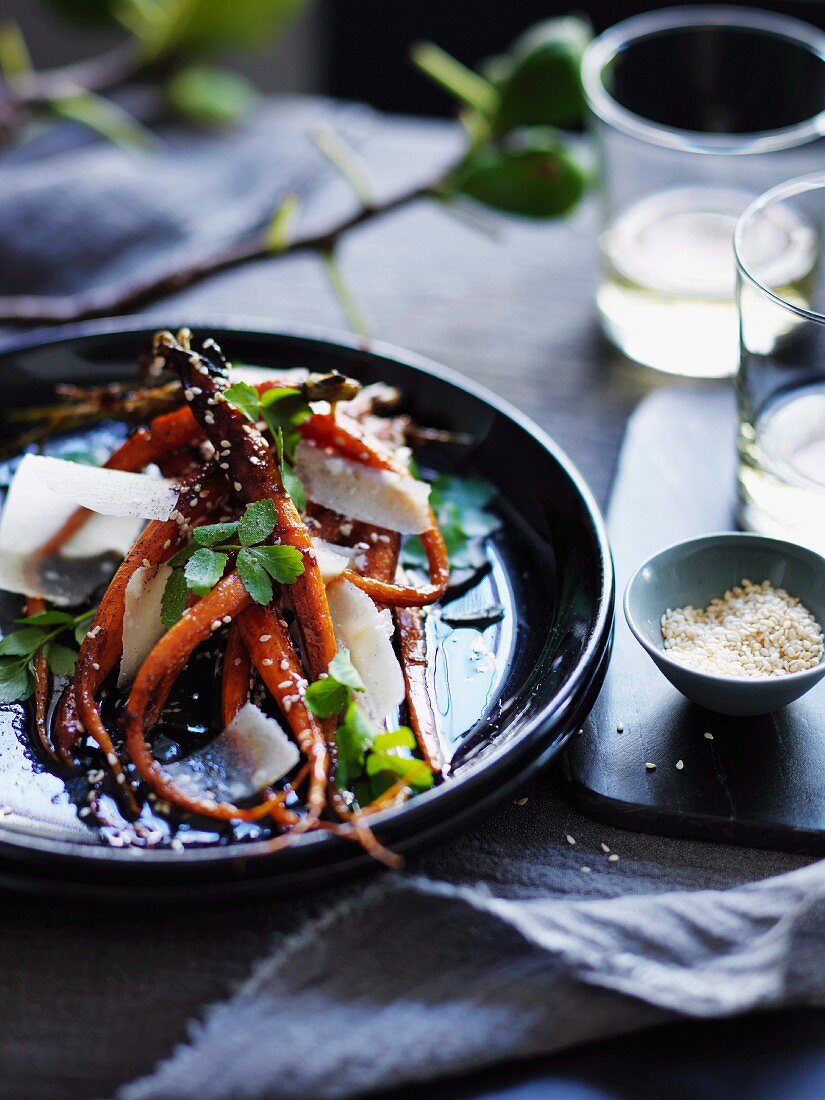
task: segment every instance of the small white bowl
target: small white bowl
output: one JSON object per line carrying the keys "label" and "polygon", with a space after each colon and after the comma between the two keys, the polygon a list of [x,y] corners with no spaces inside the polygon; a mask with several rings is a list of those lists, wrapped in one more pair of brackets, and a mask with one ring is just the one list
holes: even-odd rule
{"label": "small white bowl", "polygon": [[821,626],[825,623],[825,558],[811,550],[788,542],[748,533],[724,533],[700,537],[676,544],[651,557],[636,571],[625,589],[624,610],[630,629],[669,681],[686,697],[709,710],[728,715],[745,716],[761,714],[786,706],[813,688],[825,674],[825,661],[808,670],[774,677],[747,678],[715,675],[689,668],[668,656],[662,636],[661,619],[666,610],[691,605],[700,609],[748,577],[755,585],[765,580],[799,598]]}

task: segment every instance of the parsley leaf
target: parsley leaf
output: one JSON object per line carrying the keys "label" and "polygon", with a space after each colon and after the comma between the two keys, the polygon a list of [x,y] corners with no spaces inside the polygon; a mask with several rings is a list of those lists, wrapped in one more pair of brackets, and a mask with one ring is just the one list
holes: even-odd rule
{"label": "parsley leaf", "polygon": [[395,748],[406,748],[412,750],[416,748],[416,742],[415,737],[411,729],[406,726],[402,726],[395,730],[384,733],[377,734],[374,741],[374,750],[383,752]]}
{"label": "parsley leaf", "polygon": [[34,691],[34,679],[26,664],[21,664],[14,662],[0,662],[0,706],[24,700]]}
{"label": "parsley leaf", "polygon": [[432,787],[434,780],[432,771],[426,763],[422,760],[381,751],[372,751],[366,758],[366,772],[369,777],[378,776],[385,772],[389,772],[398,779],[402,779],[412,788],[422,790]]}
{"label": "parsley leaf", "polygon": [[68,678],[73,675],[77,656],[77,652],[69,647],[53,640],[47,644],[44,651],[48,665],[54,674]]}
{"label": "parsley leaf", "polygon": [[291,584],[304,573],[305,568],[301,552],[295,547],[288,545],[276,545],[272,546],[258,546],[250,548],[246,551],[276,582],[283,584]]}
{"label": "parsley leaf", "polygon": [[339,684],[360,692],[365,691],[365,686],[359,673],[353,664],[348,649],[342,647],[336,654],[329,663],[328,670],[329,677],[334,678]]}
{"label": "parsley leaf", "polygon": [[307,706],[314,715],[320,718],[325,718],[337,715],[347,706],[349,698],[347,688],[333,677],[329,676],[308,685],[305,695],[305,701]]}
{"label": "parsley leaf", "polygon": [[260,407],[258,392],[254,387],[244,382],[237,382],[223,391],[223,397],[231,405],[243,413],[248,419],[254,423],[259,419]]}
{"label": "parsley leaf", "polygon": [[277,515],[274,502],[269,497],[248,505],[243,515],[237,525],[237,532],[240,543],[244,546],[251,546],[262,542],[272,534],[276,525]]}
{"label": "parsley leaf", "polygon": [[345,712],[343,719],[336,732],[337,762],[335,777],[336,786],[340,789],[346,789],[362,773],[366,753],[372,745],[374,734],[370,723],[356,703],[350,702]]}
{"label": "parsley leaf", "polygon": [[313,415],[313,410],[298,389],[292,388],[274,388],[265,392],[260,399],[261,415],[274,435],[279,428],[296,427]]}
{"label": "parsley leaf", "polygon": [[161,623],[168,632],[181,618],[187,602],[187,583],[183,572],[179,569],[175,569],[170,575],[165,586],[161,603]]}
{"label": "parsley leaf", "polygon": [[76,617],[67,612],[52,610],[35,613],[27,617],[16,619],[15,622],[27,626],[42,626],[64,624],[67,626],[75,624]]}
{"label": "parsley leaf", "polygon": [[306,508],[307,498],[305,487],[285,456],[287,436],[294,436],[294,432],[285,432],[280,426],[275,434],[279,466],[281,470],[283,485],[298,510],[302,511]]}
{"label": "parsley leaf", "polygon": [[206,596],[222,577],[228,561],[228,556],[208,548],[202,548],[195,551],[186,564],[184,574],[187,585],[197,595]]}
{"label": "parsley leaf", "polygon": [[0,656],[27,656],[33,654],[48,640],[49,632],[44,629],[33,628],[23,628],[6,635],[0,642]]}
{"label": "parsley leaf", "polygon": [[[441,475],[432,484],[430,500],[445,542],[451,567],[455,569],[473,569],[482,564],[480,543],[501,525],[498,518],[486,511],[495,494],[494,488],[482,480]],[[427,560],[423,545],[418,536],[405,539],[402,549],[402,559],[405,565],[426,569]]]}
{"label": "parsley leaf", "polygon": [[268,573],[256,559],[252,550],[245,548],[237,554],[236,567],[239,575],[247,591],[254,601],[266,606],[273,598],[273,587]]}
{"label": "parsley leaf", "polygon": [[228,540],[236,534],[238,527],[238,522],[222,523],[195,527],[192,533],[193,541],[200,546],[211,547]]}

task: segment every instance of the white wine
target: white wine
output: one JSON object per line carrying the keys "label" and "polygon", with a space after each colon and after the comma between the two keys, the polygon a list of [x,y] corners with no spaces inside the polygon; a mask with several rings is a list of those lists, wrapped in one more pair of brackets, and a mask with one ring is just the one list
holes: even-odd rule
{"label": "white wine", "polygon": [[782,395],[763,411],[754,425],[743,420],[740,426],[739,517],[744,527],[762,534],[791,540],[825,553],[825,380]]}
{"label": "white wine", "polygon": [[[732,240],[737,218],[753,196],[737,190],[698,186],[662,191],[632,205],[601,235],[602,277],[596,300],[608,335],[632,359],[665,372],[693,377],[724,377],[735,373],[738,361],[738,317],[734,298],[736,277]],[[770,287],[791,300],[801,300],[816,257],[815,233],[787,209],[779,209],[773,218],[765,221],[758,244],[760,271]]]}

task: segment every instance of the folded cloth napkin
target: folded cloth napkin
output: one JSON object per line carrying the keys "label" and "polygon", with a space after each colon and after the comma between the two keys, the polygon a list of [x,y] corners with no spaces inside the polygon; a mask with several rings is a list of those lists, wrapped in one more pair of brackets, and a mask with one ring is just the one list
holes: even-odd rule
{"label": "folded cloth napkin", "polygon": [[[825,967],[819,947],[825,934],[825,867],[800,857],[628,834],[597,825],[569,810],[546,778],[529,789],[529,801],[505,806],[492,819],[449,844],[411,861],[404,872],[339,889],[325,913],[317,899],[273,906],[273,927],[305,927],[262,948],[250,978],[191,1027],[191,1037],[151,1074],[122,1088],[118,1100],[343,1096],[569,1046],[688,1014],[725,1015],[772,1005],[817,1004],[825,998]],[[373,167],[378,190],[447,162],[455,136],[446,135],[440,146],[430,130],[417,145],[415,122],[395,123],[382,129],[373,112],[301,100],[261,108],[245,128],[220,136],[165,132],[162,144],[144,156],[128,156],[101,143],[32,143],[0,160],[0,293],[62,293],[160,271],[199,257],[238,235],[264,225],[282,196],[297,189],[305,196],[305,217],[323,220],[353,201],[346,186],[313,150],[307,129],[332,123],[358,146]],[[49,1012],[37,1000],[43,962],[11,912],[3,912],[7,946],[16,943],[17,979],[34,1005],[23,1020],[50,1015],[78,966],[92,966],[88,1020],[78,1020],[76,1047],[96,1032],[98,1019],[117,1019],[127,985],[120,963],[140,950],[141,972],[151,964],[186,991],[194,966],[222,973],[221,944],[251,936],[248,910],[202,913],[153,951],[138,945],[147,923],[136,918],[102,922],[85,963],[77,955],[81,933],[71,924],[47,924],[55,975],[45,990]],[[222,304],[236,312],[247,282],[220,282]],[[37,1057],[63,1066],[49,1034]],[[18,1064],[14,1095],[23,1095],[30,1065]],[[189,291],[185,305],[195,311],[210,292]]]}
{"label": "folded cloth napkin", "polygon": [[726,1016],[757,1008],[825,1003],[825,966],[820,949],[825,931],[825,865],[792,856],[630,834],[595,824],[567,809],[544,780],[533,786],[527,804],[508,806],[492,821],[376,883],[354,888],[333,908],[277,944],[233,995],[192,1026],[191,1037],[149,1076],[120,1090],[117,1100],[213,1100],[224,1098],[337,1097],[428,1079],[513,1058],[546,1053],[688,1015],[697,1017]]}

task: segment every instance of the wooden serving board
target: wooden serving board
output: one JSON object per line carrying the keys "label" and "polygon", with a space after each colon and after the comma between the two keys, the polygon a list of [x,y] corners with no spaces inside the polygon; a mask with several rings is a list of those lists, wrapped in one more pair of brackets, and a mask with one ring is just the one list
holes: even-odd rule
{"label": "wooden serving board", "polygon": [[[731,390],[672,388],[648,396],[629,421],[608,518],[617,574],[617,614],[615,646],[605,685],[582,733],[571,739],[563,767],[565,791],[578,806],[594,818],[630,829],[811,853],[825,852],[825,682],[783,711],[753,718],[734,718],[713,714],[687,701],[663,677],[628,629],[620,603],[629,577],[647,557],[674,542],[697,535],[734,528],[736,406]],[[646,761],[656,764],[655,772],[645,769]]]}

